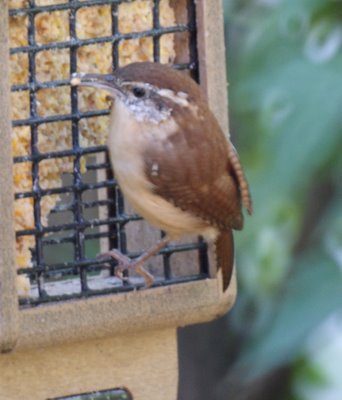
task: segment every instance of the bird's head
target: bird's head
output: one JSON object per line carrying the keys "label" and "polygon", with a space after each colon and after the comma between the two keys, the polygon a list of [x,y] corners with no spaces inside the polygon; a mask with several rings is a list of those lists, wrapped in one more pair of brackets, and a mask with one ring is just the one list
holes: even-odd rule
{"label": "bird's head", "polygon": [[188,107],[191,102],[203,100],[203,93],[197,84],[183,72],[177,71],[170,67],[165,65],[154,63],[144,62],[130,64],[122,68],[115,70],[113,74],[104,75],[96,74],[88,74],[76,73],[72,75],[71,84],[74,86],[80,85],[85,86],[90,86],[106,90],[113,99],[120,102],[127,107],[137,120],[158,123],[166,119],[171,115],[174,108],[181,107]]}

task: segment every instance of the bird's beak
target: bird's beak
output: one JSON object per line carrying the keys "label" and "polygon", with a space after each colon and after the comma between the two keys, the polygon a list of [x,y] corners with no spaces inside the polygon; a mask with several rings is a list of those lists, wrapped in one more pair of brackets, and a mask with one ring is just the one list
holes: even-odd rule
{"label": "bird's beak", "polygon": [[114,97],[119,96],[117,95],[124,94],[120,86],[117,78],[112,74],[91,74],[77,73],[73,73],[71,77],[71,86],[87,86],[99,88],[107,91]]}

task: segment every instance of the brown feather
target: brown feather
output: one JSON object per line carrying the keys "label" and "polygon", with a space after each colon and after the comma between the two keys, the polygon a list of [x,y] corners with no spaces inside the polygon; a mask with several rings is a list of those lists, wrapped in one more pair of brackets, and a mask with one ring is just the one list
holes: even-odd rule
{"label": "brown feather", "polygon": [[231,279],[233,270],[234,260],[234,243],[232,231],[221,232],[215,242],[218,270],[219,268],[222,272],[223,292],[229,286]]}
{"label": "brown feather", "polygon": [[[243,217],[241,211],[241,203],[247,209],[248,213],[252,214],[252,203],[247,181],[234,146],[224,135],[215,117],[208,106],[206,98],[199,85],[183,72],[174,69],[166,65],[147,62],[143,63],[132,63],[115,71],[116,77],[122,82],[143,82],[161,89],[168,89],[175,93],[182,92],[188,95],[189,107],[179,105],[167,98],[160,97],[161,104],[172,109],[172,116],[177,122],[179,129],[163,143],[149,143],[144,155],[146,162],[145,174],[154,185],[156,193],[184,210],[192,212],[221,229],[243,229]],[[157,163],[159,168],[159,175],[151,175],[151,167],[153,163]]]}
{"label": "brown feather", "polygon": [[[173,117],[177,120],[178,130],[171,135],[167,139],[149,143],[144,152],[145,168],[146,175],[153,185],[155,193],[182,209],[199,217],[209,224],[221,230],[242,229],[243,223],[240,195],[237,181],[234,175],[230,173],[232,166],[230,165],[227,141],[213,115],[204,103],[198,111],[202,118],[192,118],[192,122],[189,126],[188,109],[173,103]],[[152,165],[158,165],[158,174],[154,173]]]}

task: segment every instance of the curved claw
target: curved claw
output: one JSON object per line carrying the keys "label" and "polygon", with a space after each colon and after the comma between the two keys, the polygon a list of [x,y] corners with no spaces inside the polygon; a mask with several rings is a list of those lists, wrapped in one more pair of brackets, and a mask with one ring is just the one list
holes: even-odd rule
{"label": "curved claw", "polygon": [[128,278],[125,278],[122,274],[123,271],[128,270],[133,270],[144,278],[145,283],[145,287],[148,288],[152,286],[154,282],[154,277],[147,271],[143,268],[143,264],[144,260],[132,260],[127,256],[123,254],[117,249],[114,249],[107,252],[101,253],[97,255],[97,258],[106,258],[111,257],[118,261],[119,265],[115,266],[115,276],[122,280],[128,280]]}

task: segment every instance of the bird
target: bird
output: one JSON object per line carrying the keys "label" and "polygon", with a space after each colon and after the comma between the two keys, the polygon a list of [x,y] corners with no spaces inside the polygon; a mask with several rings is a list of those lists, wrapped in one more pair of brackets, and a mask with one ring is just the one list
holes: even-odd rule
{"label": "bird", "polygon": [[227,138],[210,108],[206,98],[199,84],[183,71],[178,70],[169,65],[150,62],[136,62],[117,68],[112,74],[94,74],[72,73],[71,86],[84,85],[106,90],[113,101],[111,111],[108,139],[107,143],[111,162],[117,182],[125,198],[135,211],[152,225],[164,231],[167,235],[133,261],[117,249],[101,254],[118,260],[118,272],[132,269],[144,277],[146,288],[154,284],[154,278],[143,266],[148,259],[157,253],[171,241],[177,240],[186,235],[196,235],[216,244],[218,270],[222,269],[223,285],[224,289],[229,285],[234,257],[234,248],[232,230],[241,230],[243,226],[243,207],[251,216],[253,207],[249,186],[237,153],[231,141]]}

